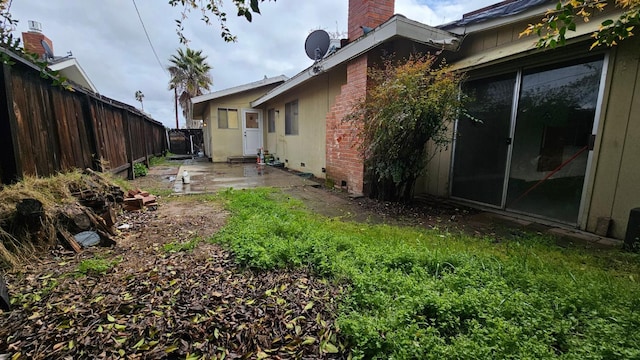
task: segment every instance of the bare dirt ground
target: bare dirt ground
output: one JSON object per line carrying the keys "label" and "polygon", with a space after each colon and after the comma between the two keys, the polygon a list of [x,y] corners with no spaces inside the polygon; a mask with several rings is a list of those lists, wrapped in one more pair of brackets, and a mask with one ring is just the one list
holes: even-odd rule
{"label": "bare dirt ground", "polygon": [[[23,359],[75,359],[79,358],[182,359],[204,354],[207,358],[268,358],[278,359],[301,358],[341,358],[345,356],[333,323],[337,296],[341,289],[315,278],[302,270],[259,272],[238,268],[227,251],[216,245],[203,241],[220,229],[228,215],[217,204],[189,197],[161,198],[157,211],[129,212],[119,216],[117,226],[126,225],[117,238],[117,245],[111,248],[91,248],[78,255],[58,249],[23,267],[5,274],[9,289],[14,299],[13,310],[0,314],[0,359],[4,354]],[[151,176],[135,183],[131,187],[150,186],[162,178]]]}

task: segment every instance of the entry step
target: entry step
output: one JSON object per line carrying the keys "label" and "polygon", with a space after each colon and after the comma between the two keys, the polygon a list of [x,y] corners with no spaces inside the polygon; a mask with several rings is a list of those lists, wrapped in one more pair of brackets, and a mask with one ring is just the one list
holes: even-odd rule
{"label": "entry step", "polygon": [[231,157],[227,157],[227,162],[230,163],[249,163],[256,162],[256,156],[229,156]]}

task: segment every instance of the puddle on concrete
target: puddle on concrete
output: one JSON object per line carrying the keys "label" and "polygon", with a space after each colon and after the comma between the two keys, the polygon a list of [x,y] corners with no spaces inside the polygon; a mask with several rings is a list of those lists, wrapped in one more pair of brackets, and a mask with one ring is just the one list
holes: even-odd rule
{"label": "puddle on concrete", "polygon": [[[280,188],[298,186],[317,185],[313,182],[289,173],[281,169],[271,167],[266,165],[248,164],[231,164],[209,163],[190,161],[186,161],[180,168],[176,176],[173,189],[175,193],[187,194],[213,192],[226,188],[245,189],[259,187],[275,187]],[[183,184],[183,174],[186,170],[190,178],[190,184]]]}

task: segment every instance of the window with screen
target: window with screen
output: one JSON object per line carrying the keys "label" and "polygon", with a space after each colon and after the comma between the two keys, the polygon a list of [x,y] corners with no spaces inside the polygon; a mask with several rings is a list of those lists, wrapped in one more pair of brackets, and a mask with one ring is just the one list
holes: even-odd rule
{"label": "window with screen", "polygon": [[238,110],[236,109],[218,108],[218,128],[223,129],[238,129]]}
{"label": "window with screen", "polygon": [[276,131],[275,128],[275,109],[269,109],[268,112],[268,133],[273,133]]}
{"label": "window with screen", "polygon": [[298,99],[293,101],[285,104],[285,135],[298,135]]}

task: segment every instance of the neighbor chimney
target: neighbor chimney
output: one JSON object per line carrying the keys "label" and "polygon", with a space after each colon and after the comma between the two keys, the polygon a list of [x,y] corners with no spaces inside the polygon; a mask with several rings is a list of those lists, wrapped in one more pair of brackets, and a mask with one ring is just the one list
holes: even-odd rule
{"label": "neighbor chimney", "polygon": [[393,0],[349,0],[348,17],[348,37],[350,42],[355,40],[364,34],[361,26],[372,28],[375,28],[383,23],[393,16],[395,1]]}
{"label": "neighbor chimney", "polygon": [[41,59],[45,55],[45,50],[42,44],[42,41],[45,41],[53,51],[52,41],[43,34],[41,25],[39,22],[30,20],[29,23],[29,31],[22,33],[24,48],[27,52],[36,53]]}

